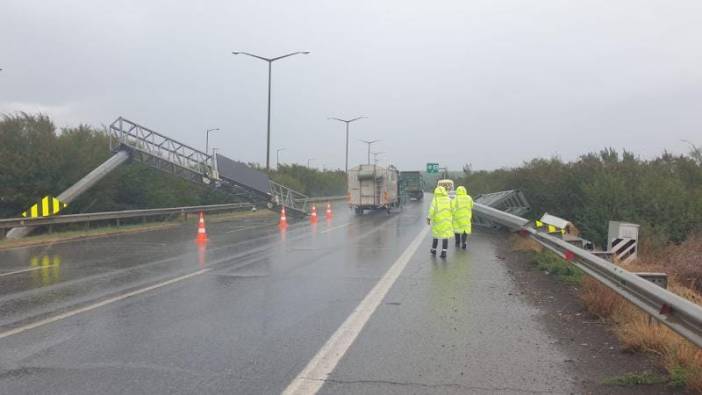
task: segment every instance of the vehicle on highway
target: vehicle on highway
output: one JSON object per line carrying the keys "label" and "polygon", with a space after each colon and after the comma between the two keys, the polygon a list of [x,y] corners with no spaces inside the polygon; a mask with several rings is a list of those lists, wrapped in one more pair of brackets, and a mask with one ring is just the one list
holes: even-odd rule
{"label": "vehicle on highway", "polygon": [[384,167],[371,164],[362,164],[349,170],[347,182],[347,186],[349,206],[354,209],[355,213],[361,215],[367,210],[386,209],[389,213],[391,208],[397,208],[401,207],[400,178],[400,173],[394,166]]}
{"label": "vehicle on highway", "polygon": [[424,181],[420,172],[418,171],[401,171],[400,174],[400,181],[401,189],[404,191],[408,198],[418,200],[422,200],[424,195]]}

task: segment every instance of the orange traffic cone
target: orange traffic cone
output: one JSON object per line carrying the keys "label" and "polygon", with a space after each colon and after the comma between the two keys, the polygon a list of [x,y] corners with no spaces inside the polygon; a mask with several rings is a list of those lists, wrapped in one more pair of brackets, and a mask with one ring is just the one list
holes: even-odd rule
{"label": "orange traffic cone", "polygon": [[333,215],[330,202],[328,202],[327,205],[325,216],[327,220],[331,220],[333,217]]}
{"label": "orange traffic cone", "polygon": [[315,205],[312,206],[312,207],[310,219],[310,223],[312,224],[316,224],[318,223],[317,210]]}
{"label": "orange traffic cone", "polygon": [[198,231],[196,239],[197,242],[206,242],[207,240],[206,228],[205,227],[204,213],[201,211],[200,213],[198,225]]}
{"label": "orange traffic cone", "polygon": [[284,229],[287,228],[288,225],[286,215],[285,207],[282,207],[281,212],[279,223],[279,225],[278,225],[280,229]]}

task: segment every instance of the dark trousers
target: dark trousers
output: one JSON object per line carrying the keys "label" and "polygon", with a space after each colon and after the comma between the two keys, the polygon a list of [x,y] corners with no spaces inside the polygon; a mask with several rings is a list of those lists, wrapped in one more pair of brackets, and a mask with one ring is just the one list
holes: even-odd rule
{"label": "dark trousers", "polygon": [[464,244],[466,244],[467,238],[467,233],[465,232],[461,233],[463,234],[455,233],[455,243],[457,247],[461,242]]}
{"label": "dark trousers", "polygon": [[[448,248],[448,239],[442,239],[442,248],[443,250],[447,250]],[[432,244],[432,249],[435,250],[436,250],[438,243],[438,239],[434,238],[433,237]]]}

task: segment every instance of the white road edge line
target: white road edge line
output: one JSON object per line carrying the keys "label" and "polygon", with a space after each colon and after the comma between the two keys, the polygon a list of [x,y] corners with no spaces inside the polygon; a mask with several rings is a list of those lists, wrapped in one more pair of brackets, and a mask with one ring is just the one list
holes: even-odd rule
{"label": "white road edge line", "polygon": [[48,265],[46,266],[39,266],[32,268],[14,271],[12,272],[0,273],[0,277],[9,276],[11,275],[23,273],[33,271],[56,266],[57,265]]}
{"label": "white road edge line", "polygon": [[96,309],[103,306],[126,299],[130,297],[145,293],[168,285],[173,284],[210,271],[211,269],[207,268],[189,274],[178,277],[140,289],[129,292],[103,301],[74,310],[55,316],[51,317],[23,326],[4,332],[0,333],[0,339],[15,335],[35,328],[39,327]]}
{"label": "white road edge line", "polygon": [[429,231],[429,226],[419,233],[402,254],[387,271],[379,281],[328,340],[307,365],[293,380],[281,394],[285,395],[313,395],[317,393],[358,336],[363,328],[401,274]]}

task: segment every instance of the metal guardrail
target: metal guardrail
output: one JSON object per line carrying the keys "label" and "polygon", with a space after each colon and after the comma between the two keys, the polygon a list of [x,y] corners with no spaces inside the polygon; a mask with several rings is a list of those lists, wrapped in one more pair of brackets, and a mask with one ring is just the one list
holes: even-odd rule
{"label": "metal guardrail", "polygon": [[228,210],[247,209],[254,207],[252,203],[234,203],[230,204],[224,204],[153,209],[131,210],[103,212],[63,215],[35,218],[20,218],[0,219],[0,229],[18,227],[18,226],[31,227],[60,224],[91,222],[105,220],[134,218],[163,215],[184,214],[188,213],[226,211]]}
{"label": "metal guardrail", "polygon": [[333,201],[337,201],[349,199],[347,195],[341,195],[339,196],[315,197],[311,197],[303,199],[308,203],[311,203]]}
{"label": "metal guardrail", "polygon": [[533,228],[528,227],[529,220],[477,203],[473,206],[475,212],[514,231],[522,231],[550,250],[567,260],[629,301],[660,322],[702,348],[702,307],[690,301],[660,287],[596,255],[589,251],[573,245],[559,238]]}

